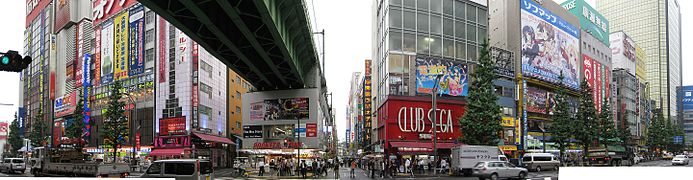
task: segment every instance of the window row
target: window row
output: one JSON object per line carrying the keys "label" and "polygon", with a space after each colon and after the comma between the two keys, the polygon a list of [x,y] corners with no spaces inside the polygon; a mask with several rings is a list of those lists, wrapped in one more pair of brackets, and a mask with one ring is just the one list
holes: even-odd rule
{"label": "window row", "polygon": [[474,22],[478,22],[480,24],[488,24],[488,19],[486,8],[478,5],[457,0],[390,0],[390,6],[397,9],[416,10],[420,13],[429,13],[433,15],[442,16],[454,17],[459,19],[466,20]]}
{"label": "window row", "polygon": [[[390,30],[389,36],[389,50],[394,51],[414,52],[442,56],[446,57],[476,61],[477,57],[477,52],[480,50],[479,41],[470,41],[456,40],[434,35],[430,36],[426,34],[415,34],[407,32],[402,33],[400,30]],[[486,37],[486,29],[479,29],[478,33],[480,37]],[[470,28],[475,30],[469,32],[477,33],[475,28]]]}
{"label": "window row", "polygon": [[389,11],[390,15],[390,21],[389,28],[401,29],[423,33],[428,33],[453,37],[475,41],[482,41],[487,37],[483,36],[477,38],[476,33],[477,29],[486,29],[488,26],[486,21],[482,22],[476,23],[459,19],[455,19],[436,15],[428,15],[427,13],[423,12],[416,13],[412,11],[403,11],[397,8],[393,8]]}

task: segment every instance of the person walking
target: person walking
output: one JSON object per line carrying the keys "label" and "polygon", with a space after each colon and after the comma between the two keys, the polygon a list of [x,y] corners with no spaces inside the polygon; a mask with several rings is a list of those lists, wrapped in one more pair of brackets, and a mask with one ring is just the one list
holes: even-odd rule
{"label": "person walking", "polygon": [[339,160],[335,160],[338,162],[335,162],[334,169],[334,175],[335,179],[339,179],[339,169],[340,163],[339,165]]}
{"label": "person walking", "polygon": [[305,160],[302,160],[299,166],[300,167],[300,171],[303,178],[305,179],[307,175],[307,169]]}
{"label": "person walking", "polygon": [[355,174],[353,173],[355,173],[355,169],[357,165],[356,161],[352,161],[351,164],[350,174],[350,178],[355,178]]}
{"label": "person walking", "polygon": [[259,169],[259,176],[264,176],[265,169],[265,165],[264,161],[260,161],[258,165]]}

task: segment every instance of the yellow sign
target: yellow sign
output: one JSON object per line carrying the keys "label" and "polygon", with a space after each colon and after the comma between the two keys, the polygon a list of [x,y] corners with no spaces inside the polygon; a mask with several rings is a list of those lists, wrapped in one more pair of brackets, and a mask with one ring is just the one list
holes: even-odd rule
{"label": "yellow sign", "polygon": [[519,144],[521,141],[521,137],[522,133],[521,131],[522,129],[520,125],[521,125],[520,121],[521,120],[517,119],[515,121],[515,142]]}
{"label": "yellow sign", "polygon": [[513,145],[503,145],[498,147],[503,151],[515,151],[517,150],[517,146]]}
{"label": "yellow sign", "polygon": [[515,121],[514,118],[510,117],[502,117],[501,126],[512,127],[516,126],[515,125]]}
{"label": "yellow sign", "polygon": [[115,60],[114,64],[115,70],[115,80],[124,79],[128,77],[128,47],[129,43],[128,32],[129,31],[128,24],[128,13],[127,11],[115,17],[114,22],[114,40]]}

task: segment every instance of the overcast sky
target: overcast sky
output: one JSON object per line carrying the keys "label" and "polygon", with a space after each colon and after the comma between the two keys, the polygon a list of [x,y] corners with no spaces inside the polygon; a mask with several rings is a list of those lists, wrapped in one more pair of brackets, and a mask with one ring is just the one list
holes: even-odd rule
{"label": "overcast sky", "polygon": [[[311,15],[313,29],[317,31],[325,29],[326,33],[326,74],[329,91],[334,93],[334,106],[336,110],[336,116],[340,139],[344,138],[346,110],[351,72],[360,72],[364,70],[364,59],[371,59],[371,27],[372,23],[371,12],[372,0],[305,0]],[[25,17],[25,0],[3,0],[0,4],[0,16],[3,23],[0,27],[0,53],[9,50],[16,50],[23,54],[23,36]],[[19,93],[18,83],[19,79],[18,73],[0,72],[0,103],[16,104],[14,107],[0,106],[0,121],[10,121],[17,108]],[[679,0],[682,11],[682,36],[683,50],[692,49],[692,35],[684,33],[693,31],[691,20],[686,18],[691,13],[686,10],[693,8],[693,2],[686,0]],[[685,70],[693,69],[693,63],[689,59],[693,58],[693,52],[683,51],[683,85],[693,85],[693,73]],[[595,0],[586,0],[593,5]],[[322,44],[316,44],[320,48]]]}

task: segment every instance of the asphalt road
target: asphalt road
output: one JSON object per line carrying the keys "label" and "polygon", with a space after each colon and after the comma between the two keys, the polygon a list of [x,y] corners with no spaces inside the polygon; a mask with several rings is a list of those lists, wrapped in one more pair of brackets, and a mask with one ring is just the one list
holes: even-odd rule
{"label": "asphalt road", "polygon": [[[659,161],[654,161],[644,162],[634,165],[637,167],[646,167],[651,166],[666,167],[675,166],[671,164],[671,160],[657,160]],[[688,160],[692,161],[688,164],[690,165],[682,165],[685,167],[693,167],[693,158],[692,158]],[[675,165],[678,166],[683,166],[681,165]]]}

